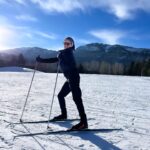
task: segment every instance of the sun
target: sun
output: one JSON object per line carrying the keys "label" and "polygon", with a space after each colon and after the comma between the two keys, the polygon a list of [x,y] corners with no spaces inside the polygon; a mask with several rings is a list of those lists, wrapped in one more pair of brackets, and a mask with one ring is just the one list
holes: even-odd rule
{"label": "sun", "polygon": [[4,26],[0,26],[0,50],[4,50],[10,48],[11,45],[14,40],[15,42],[15,33],[11,28]]}

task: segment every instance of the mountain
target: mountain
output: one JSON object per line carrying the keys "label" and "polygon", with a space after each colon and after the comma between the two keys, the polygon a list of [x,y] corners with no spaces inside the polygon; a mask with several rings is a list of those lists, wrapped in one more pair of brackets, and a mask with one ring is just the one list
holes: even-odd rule
{"label": "mountain", "polygon": [[49,50],[37,47],[21,47],[23,48],[18,48],[6,50],[0,52],[0,53],[5,54],[17,55],[21,54],[23,55],[25,59],[31,60],[31,61],[39,55],[42,57],[55,57],[57,53],[56,51]]}
{"label": "mountain", "polygon": [[[142,73],[140,72],[146,68],[146,73],[149,69],[150,51],[150,49],[140,48],[135,48],[127,46],[119,45],[111,45],[99,43],[92,43],[90,44],[84,45],[77,48],[75,52],[75,56],[77,61],[77,65],[79,68],[80,72],[87,73],[95,73],[116,74],[123,74],[128,75],[133,74],[138,75]],[[24,48],[19,48],[6,50],[0,52],[0,65],[1,67],[8,66],[14,66],[30,68],[34,68],[35,60],[38,55],[39,55],[44,58],[56,57],[58,53],[58,52],[53,50],[49,50],[37,47],[22,47]],[[46,72],[55,72],[56,70],[56,64],[42,64],[42,62],[39,66],[38,70]]]}
{"label": "mountain", "polygon": [[[81,46],[76,49],[78,53],[77,54],[78,60],[86,61],[85,60],[85,59],[90,61],[91,60],[97,60],[106,61],[111,63],[115,62],[119,62],[126,63],[138,60],[142,60],[150,56],[150,49],[139,48],[135,48],[126,46],[118,45],[112,45],[97,43],[91,43],[93,44],[88,44],[84,46]],[[80,58],[82,59],[79,59]]]}

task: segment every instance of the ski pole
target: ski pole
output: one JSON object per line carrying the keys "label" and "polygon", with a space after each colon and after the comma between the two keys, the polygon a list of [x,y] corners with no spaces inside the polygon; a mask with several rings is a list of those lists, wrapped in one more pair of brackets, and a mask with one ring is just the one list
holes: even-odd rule
{"label": "ski pole", "polygon": [[52,98],[50,109],[49,117],[48,120],[47,129],[51,128],[49,126],[49,124],[51,116],[52,110],[54,99],[56,88],[58,78],[59,68],[59,62],[57,65],[57,73],[55,83],[54,89],[53,93]]}
{"label": "ski pole", "polygon": [[21,122],[23,122],[22,119],[25,109],[28,99],[31,89],[34,78],[36,70],[38,65],[37,60],[35,63],[33,74],[30,85],[28,91],[25,101],[23,109],[21,114],[20,121]]}

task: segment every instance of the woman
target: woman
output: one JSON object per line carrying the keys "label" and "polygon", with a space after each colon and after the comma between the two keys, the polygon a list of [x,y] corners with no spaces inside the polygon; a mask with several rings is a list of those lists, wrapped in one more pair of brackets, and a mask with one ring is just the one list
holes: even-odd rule
{"label": "woman", "polygon": [[64,41],[64,50],[60,50],[58,56],[59,57],[53,58],[45,59],[38,57],[35,59],[39,62],[46,63],[53,63],[58,61],[58,62],[63,73],[66,78],[67,79],[58,95],[58,98],[61,110],[61,114],[58,116],[54,117],[54,120],[63,120],[67,119],[67,113],[65,101],[65,97],[71,92],[72,92],[73,99],[77,107],[79,113],[80,119],[81,119],[79,123],[75,125],[70,129],[75,130],[79,130],[88,128],[87,118],[85,112],[81,96],[82,92],[81,94],[80,83],[80,78],[79,73],[77,69],[75,60],[74,56],[73,51],[75,51],[75,46],[74,41],[71,37],[67,37]]}

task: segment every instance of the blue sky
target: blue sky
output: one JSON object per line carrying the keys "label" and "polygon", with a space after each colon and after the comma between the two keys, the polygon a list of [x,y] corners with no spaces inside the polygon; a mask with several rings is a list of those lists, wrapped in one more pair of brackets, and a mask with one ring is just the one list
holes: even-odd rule
{"label": "blue sky", "polygon": [[72,36],[75,40],[77,46],[95,42],[111,44],[121,44],[136,47],[141,47],[150,48],[150,1],[146,0],[109,0],[105,1],[99,0],[0,0],[0,49],[6,49],[18,47],[30,47],[37,46],[39,47],[57,50],[63,48],[63,41],[64,37],[68,36]]}

